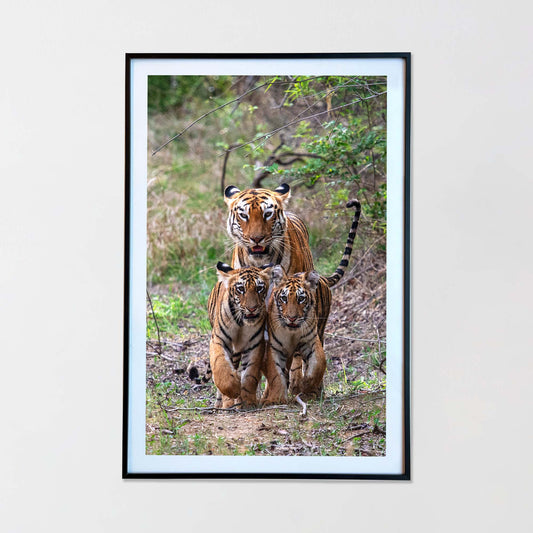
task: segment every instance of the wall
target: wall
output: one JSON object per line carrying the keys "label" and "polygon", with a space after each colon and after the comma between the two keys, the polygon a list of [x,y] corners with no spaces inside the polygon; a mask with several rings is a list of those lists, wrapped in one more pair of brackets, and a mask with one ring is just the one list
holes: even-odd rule
{"label": "wall", "polygon": [[[0,474],[0,530],[8,532],[58,531],[177,530],[296,530],[467,531],[532,530],[533,521],[528,511],[532,470],[529,384],[533,368],[529,332],[532,310],[531,177],[529,161],[531,149],[531,7],[516,1],[365,2],[272,2],[262,5],[241,2],[65,2],[50,0],[5,5],[0,26],[1,55],[0,202],[0,351],[2,355]],[[121,477],[124,52],[262,52],[411,51],[413,55],[413,393],[412,482],[123,481]]]}

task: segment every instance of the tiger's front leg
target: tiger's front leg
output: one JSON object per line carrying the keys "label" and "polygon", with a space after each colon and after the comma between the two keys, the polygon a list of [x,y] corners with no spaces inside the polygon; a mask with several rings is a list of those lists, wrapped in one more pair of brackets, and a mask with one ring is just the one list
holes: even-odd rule
{"label": "tiger's front leg", "polygon": [[223,396],[219,389],[217,387],[217,392],[215,404],[215,408],[222,408],[223,402]]}
{"label": "tiger's front leg", "polygon": [[262,340],[257,346],[250,350],[246,350],[242,352],[241,361],[241,382],[240,386],[241,392],[241,399],[244,406],[253,406],[257,405],[257,391],[261,374],[261,370],[265,346]]}
{"label": "tiger's front leg", "polygon": [[290,369],[290,385],[289,390],[291,394],[296,395],[302,392],[303,368],[303,361],[301,353],[296,352],[292,359],[292,363]]}
{"label": "tiger's front leg", "polygon": [[322,390],[322,384],[323,378],[326,368],[326,359],[322,344],[317,336],[315,343],[310,346],[302,349],[302,378],[299,392],[295,392],[295,394],[302,393],[311,396],[319,396]]}
{"label": "tiger's front leg", "polygon": [[286,352],[277,347],[273,347],[270,341],[266,346],[264,359],[263,370],[267,380],[266,388],[261,401],[262,405],[282,403],[287,403],[288,397],[288,388],[287,384],[288,378],[288,369],[291,363]]}
{"label": "tiger's front leg", "polygon": [[[231,355],[228,350],[218,338],[212,337],[210,344],[210,363],[213,375],[213,381],[222,395],[222,408],[227,406],[223,404],[230,402],[224,400],[224,395],[229,399],[234,399],[239,397],[241,390],[240,378],[237,371],[234,367],[231,361]],[[219,404],[219,398],[217,394],[217,404]]]}
{"label": "tiger's front leg", "polygon": [[222,394],[220,390],[217,389],[217,395],[215,403],[215,408],[222,408],[226,409],[238,406],[240,406],[241,402],[240,397],[234,399]]}

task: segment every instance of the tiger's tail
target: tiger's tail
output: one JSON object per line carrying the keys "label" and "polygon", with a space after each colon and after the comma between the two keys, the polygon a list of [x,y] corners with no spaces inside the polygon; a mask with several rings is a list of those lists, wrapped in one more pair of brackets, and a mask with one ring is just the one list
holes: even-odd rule
{"label": "tiger's tail", "polygon": [[[200,359],[195,359],[190,362],[186,370],[189,379],[197,384],[206,383],[212,380],[212,371],[209,359],[207,361]],[[205,366],[205,372],[202,374],[201,368]]]}
{"label": "tiger's tail", "polygon": [[352,251],[355,236],[359,221],[361,210],[361,205],[359,201],[355,199],[346,204],[346,208],[355,207],[355,211],[343,256],[334,274],[325,278],[328,286],[331,287],[340,281],[344,274],[350,258]]}

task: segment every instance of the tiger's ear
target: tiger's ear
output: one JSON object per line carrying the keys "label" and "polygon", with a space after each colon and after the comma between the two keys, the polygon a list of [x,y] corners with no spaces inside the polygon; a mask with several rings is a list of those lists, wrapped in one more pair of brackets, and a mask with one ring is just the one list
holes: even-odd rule
{"label": "tiger's ear", "polygon": [[315,270],[308,272],[305,277],[305,284],[309,290],[316,290],[317,287],[320,279],[320,276]]}
{"label": "tiger's ear", "polygon": [[229,265],[218,261],[217,266],[217,275],[220,282],[227,288],[229,279],[234,269]]}
{"label": "tiger's ear", "polygon": [[241,191],[236,187],[232,185],[225,187],[224,195],[224,199],[225,203],[229,206],[235,201],[231,199]]}
{"label": "tiger's ear", "polygon": [[281,201],[282,207],[285,208],[287,207],[289,198],[290,198],[290,187],[287,183],[283,183],[274,190],[278,195]]}
{"label": "tiger's ear", "polygon": [[276,265],[272,268],[271,275],[271,281],[273,285],[278,285],[282,283],[286,278],[285,272],[281,266],[282,265]]}

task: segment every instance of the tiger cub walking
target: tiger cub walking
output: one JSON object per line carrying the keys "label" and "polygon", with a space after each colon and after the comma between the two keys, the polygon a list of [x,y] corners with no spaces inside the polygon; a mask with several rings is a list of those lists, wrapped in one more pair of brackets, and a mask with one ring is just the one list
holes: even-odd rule
{"label": "tiger cub walking", "polygon": [[286,403],[288,398],[288,379],[294,356],[297,352],[302,361],[301,365],[291,371],[291,392],[295,394],[304,393],[315,393],[320,387],[326,367],[326,357],[318,333],[318,324],[315,305],[317,288],[320,278],[318,272],[301,273],[287,277],[281,267],[278,265],[273,268],[272,282],[275,286],[268,304],[267,326],[269,339],[266,350],[264,362],[264,372],[267,378],[267,385],[262,400],[263,405],[274,403]]}
{"label": "tiger cub walking", "polygon": [[[265,302],[271,275],[271,267],[247,267],[233,270],[229,265],[220,262],[216,265],[219,281],[212,290],[208,302],[209,318],[213,329],[210,344],[210,365],[214,381],[219,392],[215,406],[227,408],[232,406],[239,397],[244,405],[257,405],[257,389],[261,375],[261,367],[264,354],[264,332],[266,316]],[[239,376],[239,363],[241,367]]]}
{"label": "tiger cub walking", "polygon": [[[291,392],[296,395],[302,393],[309,395],[318,395],[322,388],[322,381],[326,367],[326,359],[322,343],[317,312],[317,300],[324,291],[331,293],[330,288],[340,280],[345,272],[352,249],[361,209],[360,203],[356,199],[346,205],[356,208],[343,256],[334,274],[328,277],[321,276],[315,271],[286,275],[281,266],[277,265],[272,269],[272,287],[267,312],[267,327],[269,339],[266,350],[263,370],[267,378],[267,387],[262,399],[262,404],[287,403],[289,379]],[[296,354],[301,363],[292,362]]]}

